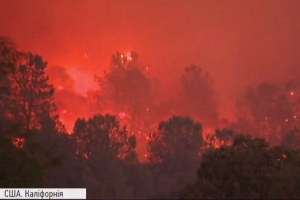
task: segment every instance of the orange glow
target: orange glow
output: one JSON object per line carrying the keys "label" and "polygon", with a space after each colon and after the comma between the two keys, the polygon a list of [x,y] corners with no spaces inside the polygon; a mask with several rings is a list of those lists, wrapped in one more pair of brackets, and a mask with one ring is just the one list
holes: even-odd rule
{"label": "orange glow", "polygon": [[128,118],[129,118],[129,114],[128,116],[125,112],[121,112],[118,114],[121,119]]}
{"label": "orange glow", "polygon": [[67,112],[67,110],[64,110],[59,113],[61,114],[66,114]]}
{"label": "orange glow", "polygon": [[[175,0],[171,2],[155,0],[147,2],[141,1],[113,1],[106,7],[102,1],[75,1],[70,4],[65,2],[58,3],[48,0],[41,1],[0,1],[0,16],[4,19],[0,28],[0,33],[12,37],[16,42],[21,50],[34,52],[43,56],[49,63],[49,68],[58,65],[66,68],[69,74],[74,80],[74,84],[54,83],[59,94],[55,94],[55,98],[61,117],[70,133],[77,117],[88,117],[100,111],[88,105],[86,94],[89,89],[99,89],[94,80],[94,75],[102,75],[104,69],[109,69],[110,55],[117,50],[125,52],[129,49],[135,49],[141,56],[141,61],[150,65],[151,70],[146,66],[147,73],[151,71],[152,75],[161,80],[161,98],[172,98],[172,94],[176,92],[183,68],[191,62],[201,66],[211,74],[214,80],[214,85],[219,101],[218,117],[223,117],[232,121],[235,117],[235,99],[243,88],[249,85],[254,85],[262,81],[271,81],[278,82],[299,76],[299,57],[295,56],[295,52],[299,52],[300,34],[297,24],[300,14],[296,8],[300,8],[300,1],[295,1],[288,3],[284,1],[265,2],[259,1],[251,1],[251,7],[247,1],[236,1],[234,6],[229,6],[225,3],[217,3],[213,1],[194,1],[193,5],[187,1]],[[203,135],[214,132],[214,128],[204,126]],[[287,90],[286,95],[295,97],[296,91]],[[132,60],[131,53],[126,53],[120,57]],[[126,113],[117,113],[120,118],[126,118]],[[151,113],[155,109],[149,108],[146,112]],[[34,10],[33,14],[28,15],[28,10]],[[281,16],[279,21],[273,16]],[[156,9],[161,6],[167,9]],[[19,26],[11,26],[17,22]],[[174,114],[172,109],[168,114]],[[283,118],[282,122],[289,120]],[[68,78],[63,77],[63,82]]]}
{"label": "orange glow", "polygon": [[24,146],[25,140],[24,138],[16,138],[12,140],[12,143],[18,148],[22,148]]}
{"label": "orange glow", "polygon": [[282,157],[285,158],[286,158],[286,154],[282,154]]}
{"label": "orange glow", "polygon": [[127,52],[126,58],[127,56],[127,60],[131,61],[132,59],[130,51],[128,54]]}
{"label": "orange glow", "polygon": [[56,88],[59,90],[62,90],[63,88],[64,87],[60,85]]}
{"label": "orange glow", "polygon": [[208,135],[209,134],[214,134],[215,130],[215,128],[209,127],[204,127],[203,129],[203,133],[204,137]]}
{"label": "orange glow", "polygon": [[69,68],[68,71],[69,75],[75,80],[75,88],[76,92],[80,93],[81,95],[86,96],[86,93],[91,89],[97,89],[98,87],[95,81],[94,80],[94,75],[90,73],[85,72],[82,70],[75,69],[73,68]]}

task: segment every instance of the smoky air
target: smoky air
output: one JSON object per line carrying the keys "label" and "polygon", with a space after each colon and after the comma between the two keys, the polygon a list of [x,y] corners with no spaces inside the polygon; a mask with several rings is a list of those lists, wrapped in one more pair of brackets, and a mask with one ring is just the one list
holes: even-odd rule
{"label": "smoky air", "polygon": [[[135,0],[129,1],[109,0],[87,0],[41,1],[1,0],[0,5],[0,149],[1,173],[0,188],[87,188],[87,199],[244,199],[300,198],[300,56],[300,27],[297,22],[300,17],[300,1],[257,1],[241,1],[235,0],[221,1],[195,0],[183,1]],[[17,196],[12,189],[10,196]]]}

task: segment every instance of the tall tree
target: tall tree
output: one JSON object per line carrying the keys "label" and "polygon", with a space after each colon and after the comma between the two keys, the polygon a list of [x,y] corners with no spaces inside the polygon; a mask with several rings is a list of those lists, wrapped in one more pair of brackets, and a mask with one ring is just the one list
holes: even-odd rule
{"label": "tall tree", "polygon": [[217,121],[217,105],[212,85],[212,81],[209,74],[204,74],[201,68],[192,64],[191,66],[186,67],[184,73],[181,78],[181,93],[182,93],[181,97],[183,102],[181,102],[180,108],[182,108],[181,114],[191,116],[195,118],[199,119],[204,123],[210,125],[216,125]]}
{"label": "tall tree", "polygon": [[[150,163],[156,165],[157,169],[154,171],[156,190],[159,198],[174,198],[174,194],[176,196],[180,188],[184,187],[188,183],[194,180],[194,176],[200,161],[200,151],[203,143],[202,130],[202,125],[199,123],[188,117],[173,116],[170,120],[163,121],[159,124],[157,130],[150,135],[148,141],[148,151],[147,158],[149,159]],[[161,187],[162,184],[165,187]]]}
{"label": "tall tree", "polygon": [[41,121],[44,116],[54,111],[55,108],[52,100],[54,92],[54,88],[53,85],[48,84],[48,77],[45,73],[45,68],[47,67],[47,63],[43,60],[41,56],[35,55],[28,53],[20,61],[14,68],[14,71],[11,78],[13,83],[11,88],[12,92],[10,99],[10,103],[9,110],[12,116],[19,121],[23,122],[24,125],[27,130],[34,128],[41,129]]}
{"label": "tall tree", "polygon": [[104,76],[96,78],[100,87],[101,95],[106,102],[107,106],[113,108],[114,112],[119,118],[121,120],[127,122],[130,131],[138,132],[144,117],[147,115],[147,110],[152,104],[153,99],[152,98],[151,80],[146,76],[141,66],[138,61],[138,54],[134,52],[124,55],[118,52],[112,56],[110,68],[109,68],[108,72],[104,72]]}
{"label": "tall tree", "polygon": [[201,124],[188,117],[173,116],[173,117],[166,121],[162,121],[155,132],[149,135],[148,146],[148,159],[152,162],[166,162],[169,160],[179,160],[184,158],[187,159],[194,159],[199,156],[200,148],[203,143],[202,128]]}
{"label": "tall tree", "polygon": [[152,118],[148,115],[153,105],[153,100],[151,80],[146,74],[147,67],[144,67],[139,63],[138,54],[134,52],[131,52],[127,54],[122,54],[118,52],[112,56],[110,67],[101,77],[95,77],[99,85],[99,90],[91,95],[96,102],[99,103],[99,108],[106,108],[105,112],[113,113],[122,124],[126,124],[130,133],[134,133],[136,135],[139,145],[136,147],[139,149],[140,155],[144,155],[145,151],[144,147],[146,142],[146,136],[150,131],[151,124],[154,124]]}
{"label": "tall tree", "polygon": [[123,171],[123,165],[137,164],[137,155],[135,149],[136,143],[134,135],[129,135],[125,127],[120,126],[115,116],[98,114],[88,119],[78,119],[75,124],[72,136],[73,140],[76,144],[77,148],[77,158],[82,161],[85,165],[83,173],[84,177],[84,182],[89,188],[88,196],[92,198],[104,198],[108,199],[115,198],[129,198],[128,193],[130,191],[125,183]]}
{"label": "tall tree", "polygon": [[273,144],[279,144],[284,134],[294,129],[295,125],[294,111],[289,101],[289,99],[284,89],[279,85],[272,84],[264,82],[260,84],[255,88],[248,88],[239,99],[238,104],[238,116],[239,122],[233,127],[241,132],[246,132],[250,131],[250,133],[260,137],[266,138],[270,142]]}
{"label": "tall tree", "polygon": [[45,73],[45,69],[47,65],[43,60],[41,56],[35,55],[28,53],[19,52],[11,39],[6,37],[0,37],[0,54],[1,80],[0,82],[1,88],[6,90],[6,92],[1,92],[1,107],[6,119],[20,122],[25,129],[29,130],[33,128],[40,128],[41,124],[41,118],[45,115],[47,115],[53,111],[54,107],[52,101],[52,97],[54,93],[54,89],[52,85],[48,84],[48,78]]}
{"label": "tall tree", "polygon": [[1,36],[0,39],[0,83],[1,99],[3,99],[3,94],[8,94],[10,90],[9,91],[10,83],[9,76],[12,72],[13,71],[13,67],[17,60],[18,54],[16,50],[16,46],[12,40],[10,38]]}
{"label": "tall tree", "polygon": [[119,158],[129,162],[136,162],[136,153],[135,149],[136,145],[135,137],[133,135],[129,135],[126,127],[121,127],[115,116],[109,115],[104,115],[98,114],[87,120],[85,119],[78,119],[75,123],[72,136],[78,147],[78,154],[85,157],[90,158],[95,157],[93,156],[100,157],[102,156],[107,157]]}
{"label": "tall tree", "polygon": [[9,107],[11,104],[11,99],[13,94],[14,94],[11,88],[13,83],[12,78],[16,64],[23,54],[17,51],[16,44],[12,40],[12,39],[8,37],[0,36],[0,113],[1,127],[0,125],[1,134],[6,136],[10,135],[15,132],[19,132],[22,128],[22,124],[14,120],[10,112]]}

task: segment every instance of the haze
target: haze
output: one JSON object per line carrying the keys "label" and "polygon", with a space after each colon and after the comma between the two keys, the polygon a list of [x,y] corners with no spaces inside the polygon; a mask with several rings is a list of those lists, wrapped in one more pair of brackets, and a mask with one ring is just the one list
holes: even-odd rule
{"label": "haze", "polygon": [[220,116],[231,117],[235,103],[234,99],[239,91],[248,84],[254,84],[263,80],[282,81],[293,78],[299,74],[300,59],[298,55],[300,48],[300,28],[298,21],[300,14],[297,9],[300,5],[300,1],[200,1],[196,0],[180,1],[154,0],[148,1],[130,0],[126,1],[72,0],[57,1],[21,0],[0,1],[0,14],[2,23],[0,29],[1,35],[7,35],[13,38],[21,50],[29,50],[42,55],[49,62],[49,66],[58,65],[66,67],[69,71],[80,70],[87,74],[80,83],[76,82],[76,88],[84,94],[88,88],[92,87],[94,74],[101,73],[109,64],[111,54],[118,50],[125,52],[133,50],[139,53],[142,61],[150,66],[150,72],[160,78],[166,86],[170,86],[181,73],[183,68],[191,64],[196,64],[210,73],[214,80],[216,90],[220,99]]}
{"label": "haze", "polygon": [[[252,0],[220,1],[208,0],[62,0],[0,0],[0,138],[1,188],[87,188],[87,199],[259,199],[300,199],[300,107],[300,0],[286,0],[258,1]],[[0,189],[0,196],[16,197],[16,195]],[[63,194],[55,190],[53,198]]]}

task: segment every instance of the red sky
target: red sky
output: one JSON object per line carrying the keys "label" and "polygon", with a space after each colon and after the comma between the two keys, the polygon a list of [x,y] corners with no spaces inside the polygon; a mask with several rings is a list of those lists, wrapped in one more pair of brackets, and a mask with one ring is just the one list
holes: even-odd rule
{"label": "red sky", "polygon": [[93,74],[100,74],[108,65],[111,54],[118,50],[122,52],[132,50],[137,51],[140,55],[142,62],[149,65],[151,72],[162,79],[166,86],[176,83],[185,66],[196,63],[213,76],[221,107],[221,115],[228,116],[232,113],[236,96],[242,88],[249,84],[254,84],[262,80],[281,81],[300,76],[300,28],[299,24],[300,14],[300,0],[269,1],[241,0],[234,1],[194,0],[65,0],[0,0],[0,34],[10,36],[18,43],[20,49],[27,50],[40,54],[49,62],[49,66],[58,65],[66,67],[75,75],[77,70],[82,70],[82,77],[77,77],[77,90],[86,90],[92,83]]}

